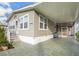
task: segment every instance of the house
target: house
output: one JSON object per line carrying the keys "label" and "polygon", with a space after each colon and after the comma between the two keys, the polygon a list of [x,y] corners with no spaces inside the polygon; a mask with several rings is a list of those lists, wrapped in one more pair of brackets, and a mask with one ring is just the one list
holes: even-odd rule
{"label": "house", "polygon": [[16,10],[14,11],[13,12],[9,17],[7,23],[8,21],[8,31],[7,33],[9,41],[13,40],[14,41],[20,40],[27,43],[35,45],[33,44],[35,44],[48,40],[54,37],[54,33],[58,33],[58,36],[61,37],[66,37],[71,36],[73,35],[74,37],[74,33],[77,31],[75,29],[79,27],[79,23],[77,23],[78,18],[79,14],[79,3],[77,2],[42,2],[40,3],[36,3],[32,5],[27,6]]}

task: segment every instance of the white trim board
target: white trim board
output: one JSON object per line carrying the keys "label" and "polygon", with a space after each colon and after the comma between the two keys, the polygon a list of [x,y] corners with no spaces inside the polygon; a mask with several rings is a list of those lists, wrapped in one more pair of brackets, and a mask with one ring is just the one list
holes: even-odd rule
{"label": "white trim board", "polygon": [[52,38],[53,38],[53,35],[44,36],[36,37],[32,37],[22,36],[20,35],[18,36],[20,40],[26,43],[32,44],[33,45],[37,44],[41,42],[43,42]]}

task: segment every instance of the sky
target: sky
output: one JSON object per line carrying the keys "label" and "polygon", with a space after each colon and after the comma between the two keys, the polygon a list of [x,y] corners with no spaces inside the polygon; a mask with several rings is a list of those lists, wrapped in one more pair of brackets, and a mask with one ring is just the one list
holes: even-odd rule
{"label": "sky", "polygon": [[23,7],[31,4],[34,4],[36,2],[0,2],[0,20],[1,22],[5,22],[6,21],[8,17],[12,12],[13,11],[15,10]]}

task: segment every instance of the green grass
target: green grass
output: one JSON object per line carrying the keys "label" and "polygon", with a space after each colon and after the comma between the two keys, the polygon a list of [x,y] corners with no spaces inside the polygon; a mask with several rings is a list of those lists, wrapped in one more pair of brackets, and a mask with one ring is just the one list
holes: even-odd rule
{"label": "green grass", "polygon": [[13,56],[19,56],[17,55],[21,56],[25,56],[29,55],[30,56],[35,56],[33,55],[38,56],[36,55],[43,56],[79,56],[79,44],[78,44],[74,42],[74,38],[62,38],[64,39],[59,38],[57,39],[53,39],[40,43],[36,45],[32,45],[21,42],[16,42],[18,43],[14,45],[15,47],[16,48],[12,49],[6,51],[0,52],[0,55],[4,55],[5,56],[9,55],[10,57],[10,55]]}

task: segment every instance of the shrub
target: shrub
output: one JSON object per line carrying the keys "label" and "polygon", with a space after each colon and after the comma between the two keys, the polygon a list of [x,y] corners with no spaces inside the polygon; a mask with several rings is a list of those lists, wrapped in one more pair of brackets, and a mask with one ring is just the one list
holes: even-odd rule
{"label": "shrub", "polygon": [[11,47],[13,46],[8,42],[8,41],[5,35],[5,31],[4,28],[0,27],[0,46],[6,46],[10,48]]}
{"label": "shrub", "polygon": [[75,34],[76,36],[76,40],[79,41],[79,31]]}

